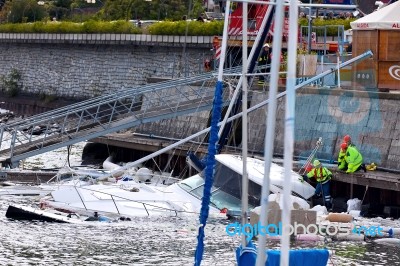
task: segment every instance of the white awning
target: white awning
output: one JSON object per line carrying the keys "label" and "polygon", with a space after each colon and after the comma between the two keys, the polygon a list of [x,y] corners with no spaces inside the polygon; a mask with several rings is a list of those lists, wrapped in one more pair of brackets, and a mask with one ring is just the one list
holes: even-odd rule
{"label": "white awning", "polygon": [[394,3],[384,7],[374,12],[355,21],[350,23],[352,30],[364,30],[379,29],[383,29],[400,30],[400,0]]}

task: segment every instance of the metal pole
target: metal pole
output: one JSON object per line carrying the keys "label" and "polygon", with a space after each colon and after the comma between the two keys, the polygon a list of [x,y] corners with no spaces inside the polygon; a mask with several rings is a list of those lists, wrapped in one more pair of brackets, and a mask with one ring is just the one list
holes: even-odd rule
{"label": "metal pole", "polygon": [[283,196],[282,221],[282,227],[283,229],[281,241],[281,248],[280,265],[289,265],[290,236],[286,229],[290,226],[292,201],[291,196],[291,182],[293,162],[294,135],[295,117],[295,99],[296,71],[297,49],[298,7],[297,0],[290,0],[289,21],[289,36],[288,47],[287,80],[286,90],[287,92],[285,114],[284,148],[284,181]]}
{"label": "metal pole", "polygon": [[[270,103],[268,107],[268,116],[266,122],[267,127],[266,132],[264,146],[264,155],[265,159],[264,166],[264,176],[262,185],[261,206],[261,212],[259,220],[259,224],[262,226],[267,226],[268,208],[268,199],[270,191],[270,170],[272,162],[273,148],[275,133],[278,85],[280,62],[280,58],[282,46],[282,38],[284,19],[284,8],[283,1],[275,1],[276,5],[276,10],[274,24],[274,36],[276,37],[273,42],[272,52],[271,73],[270,77],[269,96]],[[266,254],[265,250],[266,242],[266,234],[260,234],[258,241],[258,248],[256,264],[257,266],[261,266],[265,265],[266,259]]]}
{"label": "metal pole", "polygon": [[338,88],[342,87],[341,86],[340,71],[339,64],[340,66],[340,54],[338,50],[337,55],[337,76]]}
{"label": "metal pole", "polygon": [[[312,16],[311,18],[312,12],[312,7],[310,6],[309,9],[308,26],[308,54],[311,54],[311,38],[312,22]],[[312,4],[312,0],[310,0],[310,5],[311,5]]]}
{"label": "metal pole", "polygon": [[[242,182],[242,227],[247,223],[248,215],[248,185],[247,162],[247,152],[248,148],[247,131],[248,126],[247,111],[247,107],[248,79],[247,75],[248,65],[247,55],[248,43],[248,38],[247,34],[248,30],[248,3],[243,1],[243,12],[242,27],[243,29],[242,54],[242,109],[244,114],[242,117],[242,161],[243,165]],[[246,236],[244,233],[242,236],[242,246],[244,249],[247,245]]]}

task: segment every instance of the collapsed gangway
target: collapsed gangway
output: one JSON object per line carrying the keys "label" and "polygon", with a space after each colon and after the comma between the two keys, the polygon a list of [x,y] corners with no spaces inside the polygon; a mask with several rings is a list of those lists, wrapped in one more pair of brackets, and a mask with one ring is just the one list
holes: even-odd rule
{"label": "collapsed gangway", "polygon": [[[12,123],[1,126],[0,131],[0,162],[12,165],[23,159],[76,143],[143,124],[190,114],[211,109],[214,94],[215,76],[211,71],[197,76],[166,81],[129,89],[108,95],[102,96],[22,119]],[[225,106],[229,101],[229,90],[225,90],[223,97]],[[231,69],[235,72],[239,70]]]}
{"label": "collapsed gangway", "polygon": [[[117,93],[96,98],[27,118],[21,121],[5,125],[0,128],[0,162],[13,166],[23,159],[76,143],[143,124],[190,114],[196,112],[211,110],[214,97],[214,89],[216,81],[216,73],[208,72],[196,76],[167,81],[143,86],[138,88],[128,89]],[[265,28],[269,29],[272,23],[274,8],[271,9],[264,18]],[[229,89],[225,89],[222,96],[224,105],[229,104]],[[252,54],[257,58],[261,51],[261,41]],[[241,67],[227,69],[227,73],[240,73]],[[248,73],[254,73],[256,59],[249,68]],[[268,29],[257,37],[265,41]],[[236,106],[240,106],[241,100],[239,96],[236,100]],[[37,130],[38,126],[41,130],[39,135]],[[221,140],[226,139],[222,135]]]}

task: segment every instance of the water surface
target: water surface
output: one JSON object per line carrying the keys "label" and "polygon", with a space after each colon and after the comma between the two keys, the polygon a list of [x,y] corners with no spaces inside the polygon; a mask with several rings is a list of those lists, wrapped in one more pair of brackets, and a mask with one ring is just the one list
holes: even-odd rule
{"label": "water surface", "polygon": [[[194,252],[197,244],[197,226],[198,217],[180,218],[142,218],[129,222],[114,223],[110,224],[95,222],[91,225],[79,225],[37,222],[17,221],[9,220],[4,216],[9,203],[25,203],[29,204],[37,199],[33,197],[22,197],[8,196],[0,198],[0,265],[193,265]],[[371,242],[324,242],[314,243],[294,242],[293,248],[317,246],[330,248],[334,253],[330,265],[400,265],[400,246],[377,245]],[[223,266],[236,264],[234,251],[240,241],[239,237],[228,237],[225,232],[225,226],[229,221],[211,221],[207,227],[203,265],[214,265]],[[269,247],[277,248],[280,243],[270,242]]]}

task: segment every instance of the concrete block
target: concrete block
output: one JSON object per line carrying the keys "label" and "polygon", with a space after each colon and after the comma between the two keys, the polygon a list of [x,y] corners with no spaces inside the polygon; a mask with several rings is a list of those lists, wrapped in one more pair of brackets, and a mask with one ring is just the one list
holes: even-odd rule
{"label": "concrete block", "polygon": [[400,147],[396,146],[392,146],[394,145],[390,146],[389,153],[391,155],[400,155]]}
{"label": "concrete block", "polygon": [[[305,233],[302,227],[303,226],[307,229],[307,225],[316,224],[317,219],[316,218],[316,211],[306,210],[291,210],[291,226],[297,225],[297,234],[301,234]],[[270,208],[268,212],[267,219],[267,224],[270,225],[272,224],[279,228],[279,223],[281,222],[281,218],[282,210],[274,208]],[[258,223],[260,218],[258,214],[251,212],[250,217],[250,224],[254,225]],[[273,227],[269,227],[269,232],[274,234]]]}
{"label": "concrete block", "polygon": [[400,155],[396,155],[390,154],[389,156],[388,154],[388,159],[386,160],[395,162],[397,163],[400,162]]}
{"label": "concrete block", "polygon": [[396,113],[398,112],[400,108],[397,102],[395,101],[390,100],[386,99],[382,99],[381,101],[380,99],[380,103],[379,107],[381,111],[395,112]]}
{"label": "concrete block", "polygon": [[369,137],[367,137],[365,143],[363,144],[367,145],[371,145],[375,147],[382,149],[380,150],[384,150],[388,151],[392,144],[392,140],[383,138]]}
{"label": "concrete block", "polygon": [[398,169],[400,168],[400,161],[398,160],[394,161],[390,160],[382,160],[382,164],[384,164],[387,168]]}
{"label": "concrete block", "polygon": [[390,134],[392,141],[397,140],[399,140],[400,138],[400,130],[396,130],[394,128],[391,132],[391,136]]}

